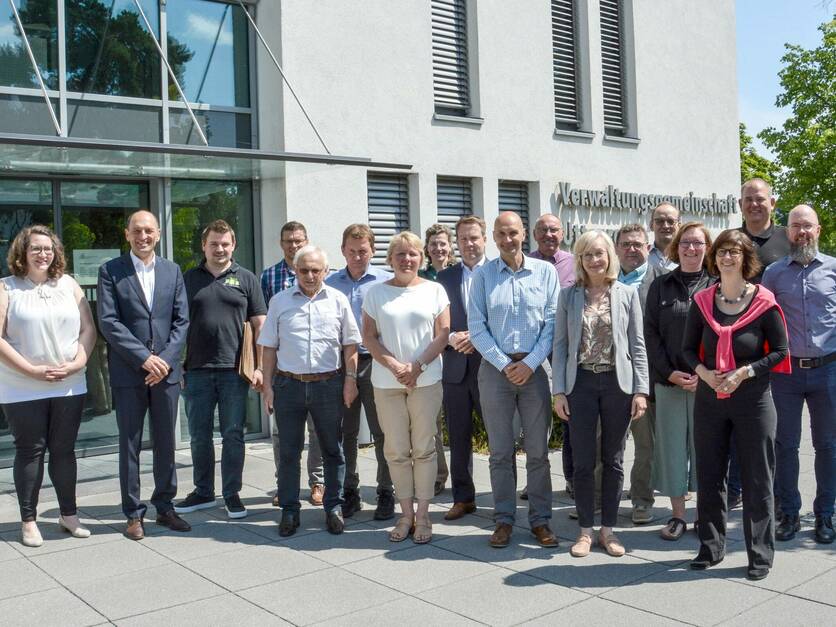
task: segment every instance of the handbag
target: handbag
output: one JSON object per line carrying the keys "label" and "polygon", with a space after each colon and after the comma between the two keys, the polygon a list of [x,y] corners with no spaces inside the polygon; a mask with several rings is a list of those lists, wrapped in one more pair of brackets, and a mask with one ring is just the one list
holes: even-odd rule
{"label": "handbag", "polygon": [[248,321],[244,321],[243,328],[240,354],[238,368],[238,373],[247,383],[252,384],[256,367],[256,357],[252,324]]}

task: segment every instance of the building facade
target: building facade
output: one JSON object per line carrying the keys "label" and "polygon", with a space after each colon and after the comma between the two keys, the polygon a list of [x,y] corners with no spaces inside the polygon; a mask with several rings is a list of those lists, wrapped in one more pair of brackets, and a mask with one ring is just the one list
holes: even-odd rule
{"label": "building facade", "polygon": [[[437,221],[452,224],[462,215],[475,212],[490,223],[501,209],[518,210],[528,225],[549,211],[563,218],[569,242],[587,227],[614,229],[625,222],[648,222],[648,209],[667,196],[682,207],[685,218],[702,218],[713,230],[740,223],[735,201],[739,183],[734,6],[728,1],[576,0],[320,0],[17,0],[0,11],[0,272],[6,275],[5,256],[12,238],[26,223],[52,224],[66,244],[69,268],[94,301],[97,265],[124,251],[123,220],[134,209],[149,208],[159,216],[164,233],[159,252],[187,269],[200,262],[200,230],[218,216],[233,224],[238,235],[238,262],[256,272],[280,259],[279,227],[289,219],[306,223],[311,241],[326,249],[337,267],[342,227],[352,222],[370,222],[378,235],[378,264],[390,235],[407,228],[419,233]],[[106,346],[100,341],[88,367],[88,401],[78,447],[85,454],[114,450],[116,427],[107,385]],[[251,396],[248,429],[252,436],[268,433],[255,395]],[[7,427],[0,418],[0,465],[9,463],[12,449]],[[180,444],[189,444],[184,416]]]}

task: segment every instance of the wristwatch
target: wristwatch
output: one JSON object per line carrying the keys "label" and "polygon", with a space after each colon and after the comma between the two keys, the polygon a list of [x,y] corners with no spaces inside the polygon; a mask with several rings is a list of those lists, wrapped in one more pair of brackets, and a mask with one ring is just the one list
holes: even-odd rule
{"label": "wristwatch", "polygon": [[755,378],[756,374],[752,365],[750,363],[746,368],[748,378]]}
{"label": "wristwatch", "polygon": [[428,367],[428,365],[424,363],[419,359],[416,359],[416,362],[419,366],[420,370],[422,373],[426,371]]}
{"label": "wristwatch", "polygon": [[357,379],[357,375],[356,371],[346,371],[345,374],[346,377],[355,379],[356,380]]}

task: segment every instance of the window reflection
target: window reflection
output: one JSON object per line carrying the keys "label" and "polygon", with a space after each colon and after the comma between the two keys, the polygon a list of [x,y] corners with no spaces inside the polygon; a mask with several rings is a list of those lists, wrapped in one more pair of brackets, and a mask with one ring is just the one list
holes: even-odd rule
{"label": "window reflection", "polygon": [[[183,61],[174,71],[189,101],[219,105],[249,107],[248,21],[240,6],[203,0],[178,0],[167,5],[168,49],[169,60],[185,48],[188,52],[179,56]],[[180,100],[179,96],[172,84],[169,88],[169,98]]]}
{"label": "window reflection", "polygon": [[[56,4],[57,0],[14,0],[30,45],[45,84],[50,89],[58,89],[58,75],[57,11]],[[0,82],[2,86],[39,88],[38,82],[25,48],[24,42],[11,9],[6,0],[0,6]]]}

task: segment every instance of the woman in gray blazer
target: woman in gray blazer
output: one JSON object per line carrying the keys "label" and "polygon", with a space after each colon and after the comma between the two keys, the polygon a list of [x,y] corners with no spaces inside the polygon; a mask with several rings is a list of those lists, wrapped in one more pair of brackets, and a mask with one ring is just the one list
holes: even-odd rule
{"label": "woman in gray blazer", "polygon": [[617,281],[619,267],[612,239],[602,231],[594,230],[583,233],[574,246],[577,284],[562,290],[557,307],[552,368],[555,411],[561,419],[570,423],[573,453],[575,498],[579,517],[580,533],[570,552],[574,557],[585,557],[591,549],[594,518],[594,469],[596,458],[598,424],[600,420],[602,473],[601,522],[598,543],[609,555],[620,557],[626,551],[613,532],[623,484],[623,454],[630,422],[641,417],[646,410],[649,387],[648,365],[643,336],[643,322],[639,296],[636,290]]}

